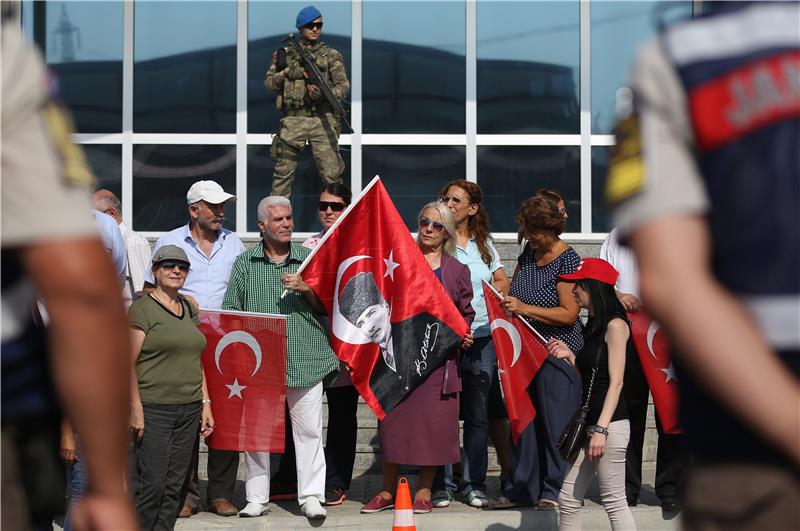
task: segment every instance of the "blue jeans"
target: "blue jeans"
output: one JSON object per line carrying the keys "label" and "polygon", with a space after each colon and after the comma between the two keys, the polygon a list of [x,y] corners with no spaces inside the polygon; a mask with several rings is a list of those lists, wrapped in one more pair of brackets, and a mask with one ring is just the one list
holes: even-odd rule
{"label": "blue jeans", "polygon": [[63,531],[71,531],[71,512],[76,503],[80,500],[84,493],[86,488],[86,477],[79,445],[76,444],[76,460],[71,466],[70,497],[69,504],[63,527]]}

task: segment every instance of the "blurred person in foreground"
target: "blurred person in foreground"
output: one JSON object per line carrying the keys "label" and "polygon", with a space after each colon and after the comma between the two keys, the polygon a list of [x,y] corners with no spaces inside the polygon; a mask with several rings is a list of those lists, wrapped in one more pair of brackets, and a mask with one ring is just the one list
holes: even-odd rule
{"label": "blurred person in foreground", "polygon": [[800,529],[800,234],[800,162],[796,154],[800,139],[800,5],[796,3],[724,3],[711,3],[711,15],[673,25],[639,52],[630,89],[618,93],[619,122],[616,152],[612,160],[607,191],[622,239],[631,245],[639,263],[643,303],[671,337],[680,392],[681,424],[695,458],[684,496],[683,524],[692,529]]}
{"label": "blurred person in foreground", "polygon": [[454,246],[454,257],[469,268],[472,291],[471,305],[476,314],[470,326],[475,341],[461,356],[460,365],[462,381],[461,412],[464,422],[464,441],[461,488],[455,483],[451,464],[439,468],[434,484],[433,506],[437,508],[448,507],[456,492],[460,491],[468,505],[478,508],[487,507],[486,476],[488,465],[488,437],[492,440],[501,470],[500,479],[502,486],[508,476],[508,446],[509,434],[506,413],[501,391],[497,368],[497,359],[491,334],[482,284],[483,280],[492,283],[499,292],[507,293],[509,285],[508,277],[491,237],[488,214],[482,203],[482,190],[477,184],[463,180],[454,180],[444,185],[439,194],[439,201],[451,211],[455,225]]}
{"label": "blurred person in foreground", "polygon": [[614,288],[618,273],[608,262],[595,258],[585,258],[575,273],[562,275],[560,279],[572,283],[572,291],[579,306],[587,310],[589,317],[584,332],[584,347],[575,353],[562,341],[552,338],[547,345],[549,353],[560,359],[565,359],[579,370],[582,383],[581,403],[587,405],[588,411],[585,439],[563,482],[559,498],[561,508],[559,529],[564,531],[581,529],[580,511],[584,503],[585,492],[597,474],[602,504],[614,531],[635,530],[636,525],[625,495],[625,457],[630,435],[630,425],[626,401],[622,393],[625,372],[626,358],[635,354],[631,330],[624,308],[617,298]]}
{"label": "blurred person in foreground", "polygon": [[[301,512],[309,519],[322,519],[328,514],[322,504],[325,500],[326,465],[323,445],[322,406],[323,384],[328,385],[337,377],[339,364],[329,344],[327,332],[314,313],[326,313],[323,304],[296,271],[311,251],[291,242],[294,225],[290,200],[282,196],[268,196],[258,204],[258,224],[262,237],[261,243],[241,254],[234,264],[223,304],[225,310],[280,314],[287,316],[286,372],[287,400],[296,455],[298,498]],[[257,517],[267,514],[270,495],[270,455],[267,451],[245,452],[245,485],[247,504],[239,513],[239,517]]]}
{"label": "blurred person in foreground", "polygon": [[[130,373],[125,359],[128,347],[123,306],[112,265],[98,236],[86,195],[92,179],[81,150],[70,142],[71,124],[66,114],[54,102],[43,61],[21,34],[16,13],[17,3],[0,3],[2,121],[0,163],[2,175],[2,315],[2,508],[2,529],[52,529],[52,518],[63,506],[63,471],[58,458],[60,404],[82,436],[87,482],[85,495],[73,510],[74,529],[137,529],[135,515],[124,491],[126,462],[126,418],[129,405],[125,385]],[[38,294],[49,312],[48,336],[32,322],[31,307]]]}
{"label": "blurred person in foreground", "polygon": [[209,437],[215,427],[201,357],[207,341],[198,327],[199,319],[197,309],[179,293],[189,272],[190,264],[186,253],[177,245],[164,245],[153,256],[151,269],[156,288],[132,304],[129,313],[132,361],[130,429],[134,438],[137,475],[134,490],[137,511],[143,530],[174,529],[182,499],[181,491],[189,472],[197,436]]}
{"label": "blurred person in foreground", "polygon": [[105,189],[101,189],[92,194],[92,207],[96,210],[111,217],[117,224],[123,240],[127,259],[127,266],[125,272],[125,284],[123,288],[123,299],[128,307],[135,299],[137,293],[143,290],[146,275],[150,265],[151,256],[150,245],[146,238],[130,229],[122,220],[122,207],[119,199],[112,191]]}
{"label": "blurred person in foreground", "polygon": [[[459,393],[461,386],[458,370],[460,351],[456,344],[441,365],[437,367],[393,409],[378,423],[383,481],[382,490],[360,509],[362,513],[375,513],[394,507],[394,497],[400,464],[419,466],[419,484],[413,500],[413,512],[428,513],[433,509],[432,488],[437,467],[454,463],[460,459],[459,444]],[[424,206],[418,216],[418,247],[436,276],[468,325],[472,323],[475,313],[470,303],[473,297],[469,268],[454,258],[456,233],[452,213],[445,205],[437,201]],[[357,321],[369,321],[375,306],[368,306],[369,301],[361,301],[354,314],[361,314]],[[468,332],[461,342],[461,348],[469,348],[473,342],[472,332]],[[368,278],[373,286],[372,291],[379,293],[371,273],[367,273],[363,278]],[[385,312],[382,329],[389,330],[389,312]],[[376,331],[382,325],[369,325]],[[343,293],[343,299],[347,292],[347,286]]]}
{"label": "blurred person in foreground", "polygon": [[[191,302],[203,309],[220,309],[227,288],[232,266],[237,257],[246,249],[236,233],[224,228],[225,206],[235,200],[235,196],[226,192],[216,181],[202,180],[192,184],[186,195],[189,222],[163,235],[153,247],[153,255],[164,245],[175,245],[183,249],[192,265],[179,292]],[[232,517],[238,513],[232,502],[239,463],[239,453],[235,451],[220,450],[209,448],[207,465],[208,479],[206,499],[209,511],[220,516]],[[192,459],[191,472],[188,476],[183,491],[185,498],[179,517],[186,518],[198,512],[200,499],[198,474],[199,442],[198,438]],[[154,287],[153,273],[148,269],[146,281],[146,291]]]}

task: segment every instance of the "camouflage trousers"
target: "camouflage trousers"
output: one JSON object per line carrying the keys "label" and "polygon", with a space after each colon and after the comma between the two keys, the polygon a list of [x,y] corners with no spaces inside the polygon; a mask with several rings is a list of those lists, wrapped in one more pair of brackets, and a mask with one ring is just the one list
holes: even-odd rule
{"label": "camouflage trousers", "polygon": [[324,184],[341,182],[341,176],[345,167],[344,162],[339,153],[338,138],[340,127],[339,122],[335,115],[327,113],[322,116],[284,116],[280,122],[280,133],[273,138],[270,152],[274,162],[274,169],[271,194],[290,197],[298,158],[305,147],[306,140],[310,144],[318,171]]}

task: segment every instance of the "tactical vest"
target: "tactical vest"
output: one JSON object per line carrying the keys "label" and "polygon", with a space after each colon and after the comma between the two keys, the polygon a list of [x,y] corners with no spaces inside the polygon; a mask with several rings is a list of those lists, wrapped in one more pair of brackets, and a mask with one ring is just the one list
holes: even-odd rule
{"label": "tactical vest", "polygon": [[[733,8],[676,25],[663,32],[662,42],[684,88],[695,145],[696,162],[703,177],[710,206],[706,219],[711,233],[711,258],[714,276],[745,305],[785,367],[800,380],[800,163],[797,156],[800,143],[800,39],[797,28],[800,12],[795,2],[760,5],[738,4]],[[682,421],[695,455],[703,461],[772,463],[782,467],[793,467],[772,446],[735,417],[698,383],[676,357]],[[793,407],[789,403],[774,407]]]}
{"label": "tactical vest", "polygon": [[[288,115],[316,115],[322,112],[332,112],[333,110],[328,102],[322,97],[317,100],[312,100],[308,97],[306,88],[307,80],[295,80],[285,79],[283,87],[282,97],[277,100],[277,107]],[[316,64],[323,76],[332,86],[333,84],[330,76],[331,50],[325,43],[321,42],[312,46],[301,44],[304,50]],[[297,66],[303,66],[300,58],[292,47],[285,48],[287,65],[287,69]]]}

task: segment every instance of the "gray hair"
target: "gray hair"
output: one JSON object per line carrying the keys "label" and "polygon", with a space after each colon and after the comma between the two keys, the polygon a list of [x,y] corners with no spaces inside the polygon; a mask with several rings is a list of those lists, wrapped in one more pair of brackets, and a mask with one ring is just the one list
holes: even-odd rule
{"label": "gray hair", "polygon": [[121,202],[115,194],[109,190],[105,189],[101,189],[96,191],[92,198],[93,205],[93,209],[103,212],[109,209],[114,209],[116,212],[121,214],[122,210]]}
{"label": "gray hair", "polygon": [[[449,237],[444,241],[443,250],[447,255],[455,256],[456,248],[456,231],[454,219],[451,211],[446,205],[438,201],[434,201],[423,206],[417,217],[418,220],[422,218],[424,213],[428,209],[435,209],[439,214],[446,231]],[[419,233],[416,240],[419,245]]]}
{"label": "gray hair", "polygon": [[288,207],[291,211],[291,203],[288,198],[281,196],[267,196],[260,201],[257,208],[258,220],[264,222],[268,221],[268,217],[269,215],[268,210],[272,208],[281,207]]}

